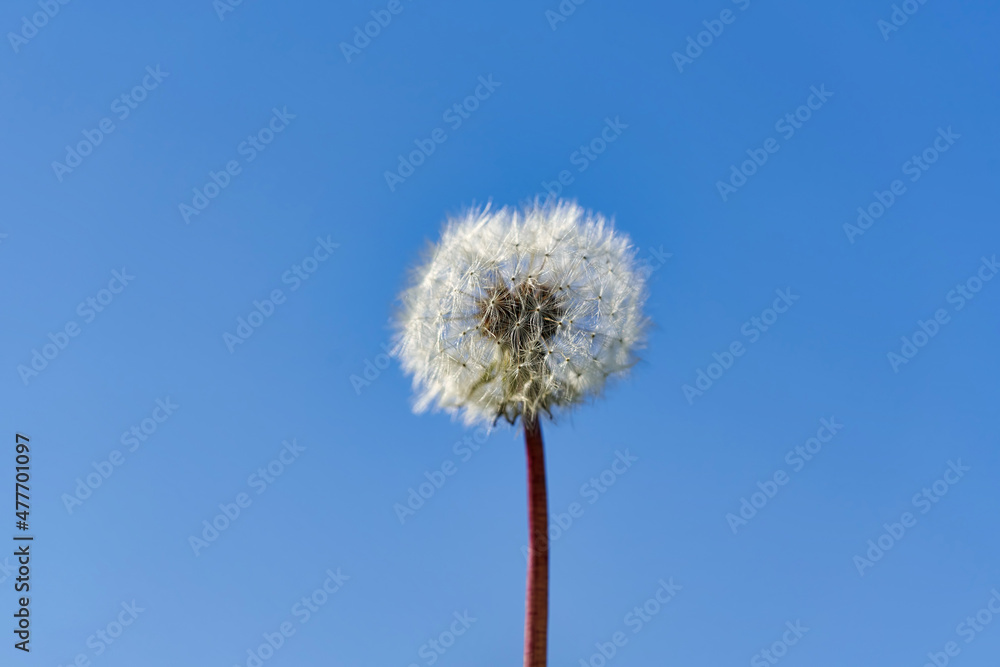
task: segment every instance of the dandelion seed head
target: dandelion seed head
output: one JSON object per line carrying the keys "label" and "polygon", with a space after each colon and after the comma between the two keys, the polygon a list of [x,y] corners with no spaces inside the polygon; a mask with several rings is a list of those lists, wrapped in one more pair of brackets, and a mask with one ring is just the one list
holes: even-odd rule
{"label": "dandelion seed head", "polygon": [[467,423],[553,414],[599,394],[610,378],[624,375],[636,361],[635,351],[643,345],[647,321],[642,311],[646,293],[644,275],[639,269],[628,237],[615,231],[609,221],[568,201],[551,204],[533,204],[523,209],[482,207],[448,220],[440,240],[401,297],[402,307],[397,320],[396,352],[405,371],[413,376],[417,411],[436,408],[460,414]]}

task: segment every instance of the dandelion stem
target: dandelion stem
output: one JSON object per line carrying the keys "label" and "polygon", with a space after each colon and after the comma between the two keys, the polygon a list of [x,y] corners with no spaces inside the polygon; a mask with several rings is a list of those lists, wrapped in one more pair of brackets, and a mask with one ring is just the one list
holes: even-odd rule
{"label": "dandelion stem", "polygon": [[545,667],[547,660],[549,558],[547,500],[544,449],[540,425],[537,416],[524,418],[527,466],[529,526],[529,556],[527,574],[524,667]]}

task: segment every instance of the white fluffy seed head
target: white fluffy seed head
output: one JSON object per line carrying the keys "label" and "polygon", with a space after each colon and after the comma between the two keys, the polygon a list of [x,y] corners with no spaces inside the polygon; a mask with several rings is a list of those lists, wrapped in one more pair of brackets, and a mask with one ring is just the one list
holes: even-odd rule
{"label": "white fluffy seed head", "polygon": [[567,201],[546,205],[536,203],[524,209],[474,209],[448,221],[441,238],[401,298],[403,304],[397,321],[396,352],[405,371],[413,375],[418,412],[434,407],[461,414],[467,423],[536,416],[573,405],[598,394],[609,378],[623,374],[635,363],[635,350],[643,344],[647,321],[642,312],[645,295],[645,275],[638,266],[628,237],[614,231],[610,222]]}

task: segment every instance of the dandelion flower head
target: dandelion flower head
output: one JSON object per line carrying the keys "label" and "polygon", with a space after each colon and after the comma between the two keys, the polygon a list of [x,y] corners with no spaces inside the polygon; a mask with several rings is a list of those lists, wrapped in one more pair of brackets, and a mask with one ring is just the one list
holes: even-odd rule
{"label": "dandelion flower head", "polygon": [[403,293],[395,348],[405,372],[412,374],[417,394],[416,411],[434,407],[461,414],[468,423],[552,415],[553,409],[570,407],[600,393],[610,377],[624,374],[635,362],[635,351],[643,344],[646,322],[643,312],[646,274],[638,267],[629,238],[615,231],[609,221],[570,202],[536,203],[524,209],[482,207],[448,220],[440,240],[415,275],[412,285]]}

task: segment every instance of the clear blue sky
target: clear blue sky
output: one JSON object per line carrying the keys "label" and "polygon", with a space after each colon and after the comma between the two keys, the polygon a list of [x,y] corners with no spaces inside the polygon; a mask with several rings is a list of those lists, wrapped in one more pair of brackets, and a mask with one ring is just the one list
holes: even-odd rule
{"label": "clear blue sky", "polygon": [[[423,245],[436,238],[444,215],[475,203],[518,204],[564,179],[563,194],[615,218],[653,268],[649,313],[656,323],[641,365],[601,401],[546,427],[551,509],[567,527],[553,543],[550,654],[553,666],[601,665],[600,644],[614,665],[810,665],[923,665],[953,642],[951,665],[993,667],[1000,658],[1000,618],[970,630],[1000,584],[998,409],[1000,279],[988,280],[1000,251],[997,217],[1000,5],[990,1],[902,3],[893,25],[893,2],[583,2],[492,3],[191,1],[160,3],[11,0],[0,11],[0,189],[2,480],[4,498],[12,490],[15,431],[32,442],[32,653],[12,649],[13,578],[0,582],[1,664],[126,666],[251,665],[266,633],[279,647],[264,665],[516,665],[521,657],[526,529],[523,445],[515,430],[477,433],[441,415],[413,416],[409,382],[382,353],[394,300]],[[429,479],[441,484],[412,516],[393,509]],[[13,508],[4,505],[2,540],[13,535]]]}

